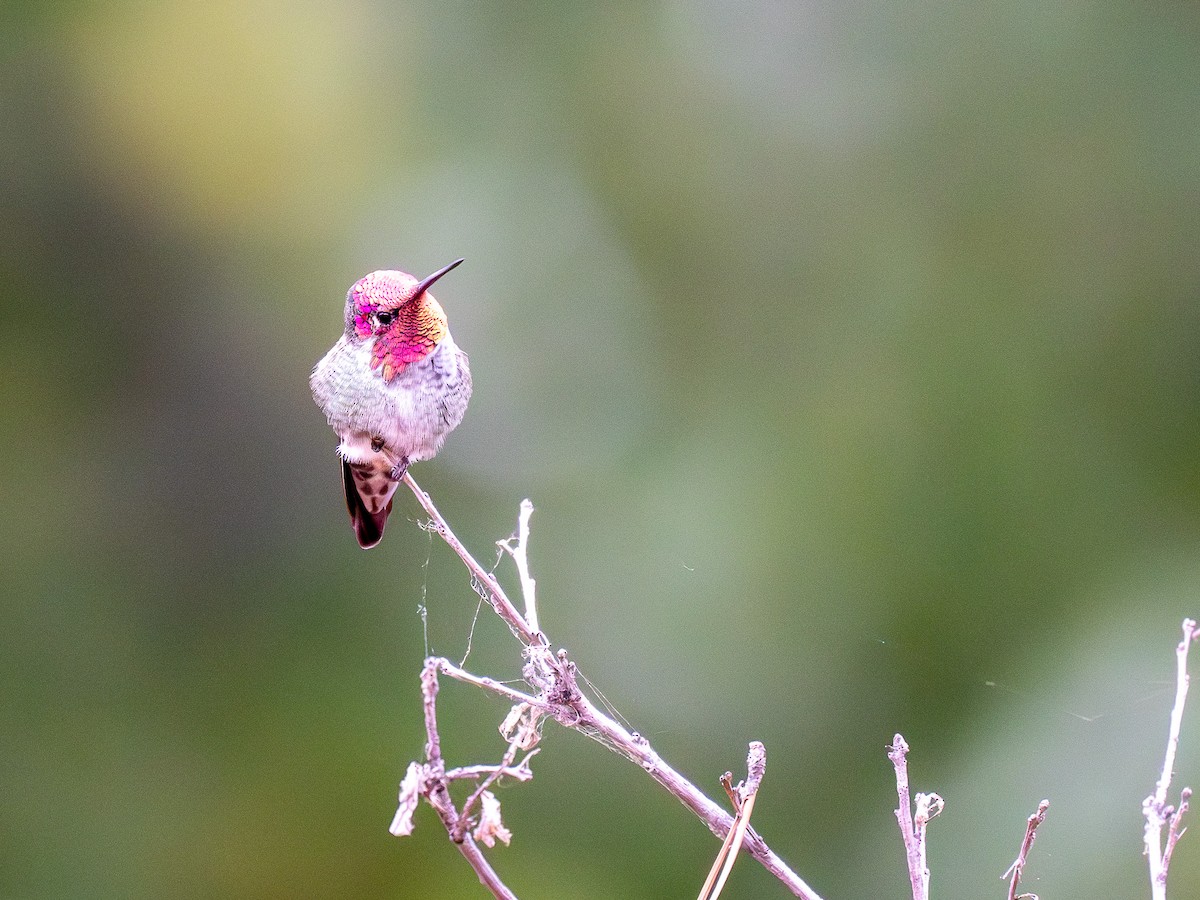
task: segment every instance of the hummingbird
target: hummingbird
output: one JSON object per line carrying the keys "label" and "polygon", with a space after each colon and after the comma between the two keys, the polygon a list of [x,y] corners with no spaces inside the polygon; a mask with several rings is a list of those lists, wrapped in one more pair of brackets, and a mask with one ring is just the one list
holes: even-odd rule
{"label": "hummingbird", "polygon": [[348,291],[344,312],[345,332],[314,368],[309,382],[314,399],[338,437],[343,486],[352,527],[361,548],[368,549],[380,543],[398,483],[411,463],[434,457],[446,437],[462,421],[473,388],[467,355],[452,339],[444,311],[428,288],[465,260],[459,259],[420,280],[407,273],[393,270],[374,271],[354,283]]}

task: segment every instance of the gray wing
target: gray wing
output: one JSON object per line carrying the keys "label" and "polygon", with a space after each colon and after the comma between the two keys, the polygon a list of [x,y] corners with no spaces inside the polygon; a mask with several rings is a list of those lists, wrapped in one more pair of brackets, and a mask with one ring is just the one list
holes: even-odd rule
{"label": "gray wing", "polygon": [[447,389],[439,405],[440,413],[448,431],[457,427],[463,419],[472,391],[472,380],[467,353],[455,346],[455,374],[453,380],[446,384]]}

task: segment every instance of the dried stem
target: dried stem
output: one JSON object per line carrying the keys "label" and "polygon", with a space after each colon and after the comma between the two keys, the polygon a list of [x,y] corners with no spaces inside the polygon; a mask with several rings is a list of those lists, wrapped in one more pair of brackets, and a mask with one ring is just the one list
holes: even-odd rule
{"label": "dried stem", "polygon": [[919,793],[915,799],[915,812],[913,802],[910,798],[907,759],[909,748],[902,735],[897,732],[887,754],[893,764],[895,771],[899,804],[895,812],[905,847],[913,900],[928,900],[930,875],[926,857],[926,826],[929,820],[938,815],[944,809],[944,802],[939,795]]}
{"label": "dried stem", "polygon": [[927,843],[926,839],[927,823],[942,812],[944,805],[944,801],[937,793],[918,793],[915,798],[915,808],[913,816],[914,836],[918,847],[920,868],[923,875],[924,893],[921,900],[927,900],[929,887],[930,875],[927,860]]}
{"label": "dried stem", "polygon": [[504,884],[471,837],[460,830],[460,817],[449,794],[444,763],[441,753],[436,713],[436,697],[439,689],[436,664],[426,662],[421,677],[425,723],[427,731],[426,762],[423,768],[421,793],[435,810],[447,831],[452,837],[456,846],[477,875],[481,883],[490,890],[495,897],[507,900],[516,900],[516,895]]}
{"label": "dried stem", "polygon": [[541,633],[537,614],[535,589],[537,584],[530,574],[527,551],[530,531],[529,524],[534,507],[530,500],[526,499],[520,503],[518,522],[518,528],[514,543],[514,538],[497,542],[498,546],[513,557],[517,570],[526,607],[525,619],[533,633]]}
{"label": "dried stem", "polygon": [[544,638],[534,632],[513,605],[493,575],[474,559],[455,535],[430,498],[417,484],[407,471],[402,480],[411,490],[430,518],[437,532],[465,563],[476,582],[487,590],[486,599],[500,618],[504,620],[525,645],[543,642]]}
{"label": "dried stem", "polygon": [[464,780],[471,780],[485,778],[497,772],[503,777],[510,778],[522,782],[532,780],[533,774],[528,764],[530,758],[541,751],[535,748],[527,754],[518,765],[504,767],[488,765],[465,766],[447,770],[445,774],[447,781]]}
{"label": "dried stem", "polygon": [[[491,573],[478,564],[454,534],[429,497],[413,479],[410,472],[403,479],[432,520],[435,529],[460,558],[483,591],[488,602],[524,645],[525,665],[523,671],[526,682],[538,692],[535,696],[516,691],[488,678],[473,675],[443,659],[427,659],[425,670],[436,684],[437,670],[502,696],[522,706],[522,714],[550,717],[564,726],[586,734],[636,763],[702,821],[720,839],[730,835],[736,820],[678,772],[668,765],[640,734],[633,734],[605,713],[578,687],[576,668],[563,649],[552,653],[549,641],[536,625],[536,602],[533,595],[534,581],[528,577],[526,550],[529,535],[528,522],[533,506],[522,504],[521,519],[515,541],[501,542],[518,563],[527,611],[532,611],[532,622],[521,615]],[[753,830],[745,830],[743,847],[794,894],[807,900],[820,900],[819,895],[779,858]],[[449,812],[438,811],[451,834],[465,833],[465,825],[460,828],[447,794],[444,805]],[[433,721],[429,747],[441,757]],[[433,713],[431,702],[426,705],[427,730]],[[444,782],[445,774],[443,769],[436,774]],[[437,808],[434,796],[427,797]]]}
{"label": "dried stem", "polygon": [[[400,806],[390,830],[397,835],[411,833],[414,803],[421,796],[435,809],[456,846],[494,897],[515,898],[486,860],[475,839],[492,845],[496,838],[507,842],[509,836],[499,819],[498,802],[488,789],[503,776],[526,782],[533,776],[528,764],[545,717],[589,736],[635,763],[693,813],[724,843],[700,895],[702,900],[714,900],[721,891],[741,846],[799,898],[821,900],[818,894],[793,872],[748,825],[765,765],[765,750],[759,742],[751,743],[747,781],[733,788],[730,772],[720,780],[734,805],[735,816],[726,812],[659,756],[642,735],[629,731],[601,709],[579,687],[579,674],[564,649],[553,653],[538,620],[534,581],[527,558],[533,505],[522,501],[516,534],[496,544],[514,558],[525,606],[524,614],[518,611],[494,576],[472,557],[429,498],[408,472],[402,477],[428,515],[432,526],[466,565],[476,588],[523,645],[525,682],[537,693],[519,691],[486,676],[477,676],[441,657],[427,658],[421,676],[427,737],[424,764],[412,763],[401,785]],[[507,699],[515,705],[501,728],[509,746],[499,764],[469,766],[445,770],[435,712],[439,672]],[[1177,651],[1176,691],[1163,767],[1154,793],[1144,800],[1145,838],[1153,900],[1166,900],[1167,874],[1173,851],[1186,830],[1182,824],[1192,792],[1184,787],[1177,808],[1167,804],[1189,681],[1187,659],[1190,646],[1200,635],[1196,621],[1185,618]],[[945,808],[937,793],[910,795],[907,759],[909,748],[902,735],[896,734],[887,754],[895,769],[899,805],[895,812],[905,847],[913,900],[929,899],[930,873],[927,862],[927,823]],[[1016,893],[1038,828],[1045,819],[1050,801],[1044,799],[1028,820],[1019,855],[1001,879],[1009,879],[1008,900],[1036,900],[1036,895]],[[481,781],[458,811],[450,795],[448,784],[465,778]],[[472,809],[481,801],[483,809],[475,833],[469,833]],[[519,764],[513,764],[520,749],[529,751]]]}
{"label": "dried stem", "polygon": [[516,703],[523,703],[538,707],[542,707],[548,712],[549,708],[535,697],[510,687],[489,677],[475,675],[444,658],[438,657],[431,657],[426,660],[427,666],[432,664],[441,672],[457,680],[480,688]]}
{"label": "dried stem", "polygon": [[740,809],[740,800],[734,788],[732,781],[732,772],[726,771],[718,780],[728,795],[735,812]]}
{"label": "dried stem", "polygon": [[484,792],[492,786],[512,764],[519,748],[518,743],[514,741],[509,744],[500,764],[493,773],[485,778],[469,796],[463,804],[459,817],[459,822],[455,832],[450,835],[456,842],[461,841],[468,824],[471,811]]}
{"label": "dried stem", "polygon": [[1018,896],[1017,892],[1019,888],[1021,875],[1026,864],[1028,855],[1034,842],[1037,829],[1044,821],[1050,804],[1048,799],[1043,799],[1039,804],[1035,813],[1029,816],[1025,833],[1017,858],[1001,877],[1001,879],[1011,878],[1008,893],[1008,900],[1019,900],[1025,898],[1036,900],[1036,895],[1026,894]]}
{"label": "dried stem", "polygon": [[747,763],[747,779],[734,790],[731,785],[732,775],[727,771],[722,777],[721,782],[729,794],[736,812],[734,826],[726,837],[701,890],[698,900],[716,900],[722,891],[741,847],[749,826],[749,821],[765,769],[765,746],[759,741],[750,742]]}
{"label": "dried stem", "polygon": [[897,733],[888,751],[888,757],[894,765],[899,803],[895,813],[905,847],[907,863],[914,900],[919,900],[922,896],[922,880],[920,860],[920,854],[916,846],[911,815],[911,802],[906,758],[909,748],[902,735]]}
{"label": "dried stem", "polygon": [[1162,865],[1164,878],[1169,868],[1169,863],[1179,839],[1187,829],[1181,827],[1182,818],[1189,808],[1189,801],[1193,790],[1189,787],[1185,787],[1181,792],[1181,798],[1178,807],[1170,817],[1168,829],[1168,838],[1166,847],[1163,854],[1163,861]]}
{"label": "dried stem", "polygon": [[[1169,864],[1175,845],[1186,829],[1181,828],[1181,820],[1191,793],[1188,787],[1182,791],[1178,810],[1167,804],[1167,798],[1179,741],[1182,719],[1189,683],[1187,659],[1191,643],[1200,635],[1197,631],[1197,623],[1191,619],[1184,619],[1182,625],[1183,637],[1176,649],[1176,694],[1171,716],[1163,769],[1154,793],[1143,801],[1143,811],[1146,821],[1144,842],[1148,863],[1153,900],[1165,900]],[[1167,844],[1164,850],[1162,843],[1162,828],[1168,824]]]}

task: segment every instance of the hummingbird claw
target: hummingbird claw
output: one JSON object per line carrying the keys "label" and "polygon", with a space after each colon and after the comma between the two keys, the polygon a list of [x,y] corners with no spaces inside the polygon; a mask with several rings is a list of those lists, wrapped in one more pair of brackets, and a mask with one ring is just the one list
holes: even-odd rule
{"label": "hummingbird claw", "polygon": [[371,441],[371,447],[374,452],[381,452],[384,446],[385,442],[383,438],[378,436],[374,436]]}
{"label": "hummingbird claw", "polygon": [[389,476],[392,481],[398,482],[403,479],[409,465],[409,461],[407,457],[403,457],[400,461],[395,464],[390,471]]}

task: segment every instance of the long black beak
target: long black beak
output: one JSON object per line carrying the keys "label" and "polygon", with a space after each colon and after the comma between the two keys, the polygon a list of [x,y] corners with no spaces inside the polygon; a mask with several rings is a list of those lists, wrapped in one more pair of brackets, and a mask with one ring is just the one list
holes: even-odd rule
{"label": "long black beak", "polygon": [[411,300],[415,300],[419,297],[444,275],[465,261],[462,257],[431,274],[418,283],[414,290]]}

